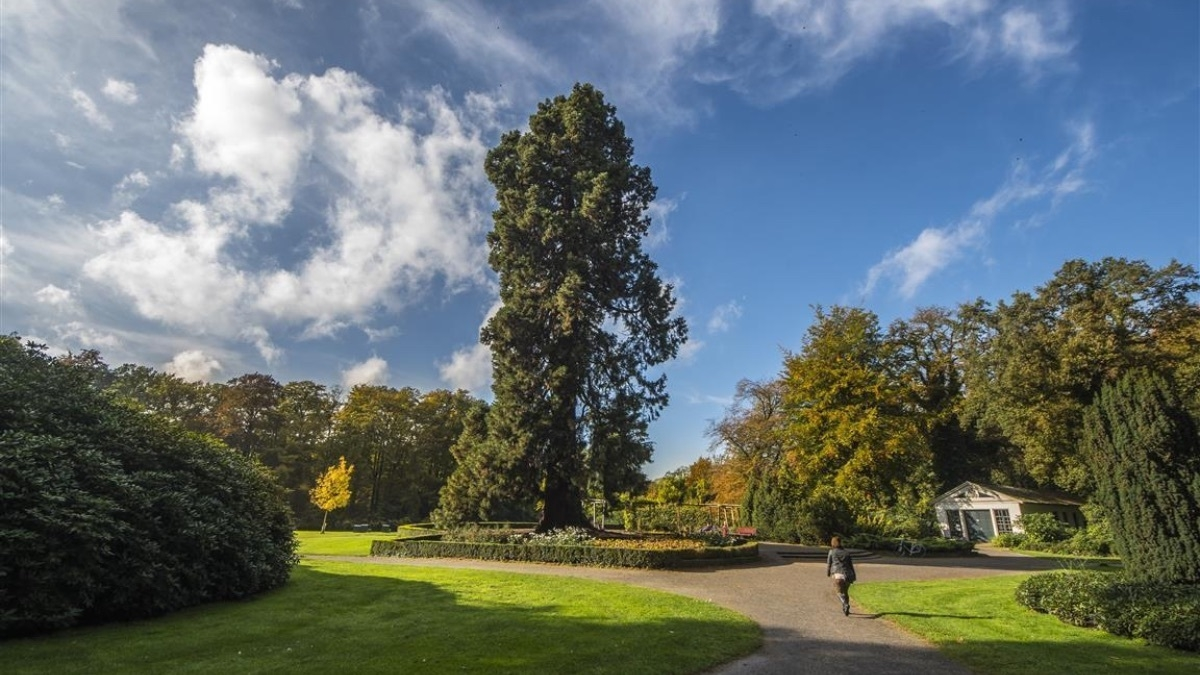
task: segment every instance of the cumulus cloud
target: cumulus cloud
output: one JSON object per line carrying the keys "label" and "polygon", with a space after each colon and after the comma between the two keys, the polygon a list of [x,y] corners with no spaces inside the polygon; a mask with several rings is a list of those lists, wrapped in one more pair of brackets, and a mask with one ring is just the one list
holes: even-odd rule
{"label": "cumulus cloud", "polygon": [[706,346],[704,342],[694,337],[689,337],[687,341],[682,345],[674,362],[684,364],[689,364],[695,361],[697,354]]}
{"label": "cumulus cloud", "polygon": [[53,284],[48,284],[35,293],[35,299],[39,302],[60,309],[70,308],[73,303],[73,297],[71,291],[59,287]]}
{"label": "cumulus cloud", "polygon": [[113,78],[108,78],[102,90],[103,94],[112,101],[125,105],[134,105],[138,100],[138,94],[136,85],[134,83]]}
{"label": "cumulus cloud", "polygon": [[293,187],[303,158],[308,152],[310,137],[300,120],[301,104],[297,90],[300,79],[294,75],[278,82],[269,73],[276,66],[264,57],[227,45],[207,45],[196,63],[194,79],[196,99],[192,112],[179,126],[180,133],[190,146],[194,163],[201,172],[234,180],[234,188],[215,191],[213,202],[225,213],[244,220],[275,222],[289,210]]}
{"label": "cumulus cloud", "polygon": [[222,371],[222,364],[215,358],[200,350],[186,350],[175,355],[171,361],[163,366],[164,371],[187,381],[200,382],[209,382],[217,372]]}
{"label": "cumulus cloud", "polygon": [[1,230],[0,233],[0,255],[6,256],[12,253],[14,249],[11,243]]}
{"label": "cumulus cloud", "polygon": [[222,259],[221,250],[230,238],[229,226],[212,222],[201,205],[185,201],[176,207],[183,227],[172,231],[145,220],[134,212],[125,211],[115,220],[101,222],[93,231],[105,251],[86,262],[84,272],[87,277],[116,289],[132,299],[137,310],[144,317],[202,332],[233,333],[237,323],[236,315],[243,302],[250,282],[247,275]]}
{"label": "cumulus cloud", "polygon": [[[1039,170],[1031,170],[1025,163],[1018,163],[1001,186],[990,196],[973,204],[969,212],[955,223],[945,227],[925,229],[910,243],[888,254],[869,270],[862,289],[864,295],[872,292],[879,283],[886,279],[895,281],[900,296],[910,300],[931,276],[960,260],[971,250],[981,246],[992,223],[1005,212],[1018,205],[1042,202],[1045,210],[1053,211],[1063,198],[1087,188],[1084,170],[1096,155],[1094,127],[1089,121],[1071,127],[1072,140],[1066,149]],[[1022,223],[1040,222],[1040,214]]]}
{"label": "cumulus cloud", "polygon": [[342,384],[346,389],[350,389],[357,385],[385,385],[388,378],[388,364],[384,359],[377,357],[372,357],[347,369],[342,372]]}
{"label": "cumulus cloud", "polygon": [[146,188],[150,186],[150,179],[145,173],[139,170],[135,170],[122,178],[113,189],[114,199],[123,204],[129,204],[136,198],[137,194]]}
{"label": "cumulus cloud", "polygon": [[[482,133],[495,129],[496,100],[470,94],[457,107],[442,90],[429,91],[400,108],[397,122],[374,111],[375,89],[356,74],[336,69],[314,76],[273,75],[276,66],[266,58],[229,46],[208,46],[195,64],[196,103],[177,129],[182,141],[173,151],[172,164],[181,164],[188,156],[199,171],[217,181],[206,201],[176,202],[163,223],[150,222],[130,210],[93,228],[104,250],[85,265],[85,274],[129,296],[142,316],[175,325],[253,341],[268,361],[280,356],[268,344],[241,334],[232,317],[244,325],[303,324],[306,337],[330,335],[349,325],[365,325],[379,309],[397,310],[421,295],[437,277],[452,291],[486,281],[485,232],[490,194],[481,166],[487,149]],[[298,182],[317,186],[311,197],[328,197],[323,219],[312,224],[310,247],[286,267],[246,243],[252,227],[280,222],[290,210]],[[131,189],[149,181],[135,171],[120,184]]]}
{"label": "cumulus cloud", "polygon": [[267,363],[273,365],[279,362],[283,355],[283,350],[277,347],[271,339],[269,332],[264,327],[258,326],[253,326],[243,330],[240,337],[254,344],[260,355]]}
{"label": "cumulus cloud", "polygon": [[104,113],[100,111],[91,97],[83,91],[77,88],[73,88],[70,93],[72,99],[76,107],[90,123],[104,130],[112,130],[112,123]]}
{"label": "cumulus cloud", "polygon": [[[486,396],[490,391],[493,373],[492,364],[492,355],[489,347],[481,343],[477,343],[472,346],[456,350],[448,361],[438,364],[441,379],[454,389],[464,389],[478,396]],[[490,307],[480,325],[481,329],[497,313],[501,306],[501,301],[497,298]]]}
{"label": "cumulus cloud", "polygon": [[742,307],[735,301],[731,301],[717,307],[713,312],[707,324],[708,333],[723,333],[728,331],[742,314]]}
{"label": "cumulus cloud", "polygon": [[86,349],[96,349],[101,351],[117,349],[122,343],[117,336],[77,321],[73,321],[65,324],[54,326],[53,329],[62,343],[77,345]]}

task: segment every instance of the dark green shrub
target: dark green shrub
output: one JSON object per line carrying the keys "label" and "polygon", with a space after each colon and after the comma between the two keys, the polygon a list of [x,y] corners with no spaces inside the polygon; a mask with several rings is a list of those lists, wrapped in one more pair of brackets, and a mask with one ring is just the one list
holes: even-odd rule
{"label": "dark green shrub", "polygon": [[208,601],[243,597],[284,584],[296,559],[290,514],[283,494],[266,469],[209,438],[192,434],[110,401],[95,388],[98,366],[51,359],[38,349],[22,347],[16,338],[0,337],[0,514],[0,635],[24,634],[83,623],[141,618]]}
{"label": "dark green shrub", "polygon": [[1029,513],[1020,516],[1018,520],[1028,541],[1039,543],[1051,543],[1065,540],[1073,533],[1072,529],[1060,521],[1053,515],[1049,513]]}
{"label": "dark green shrub", "polygon": [[1200,586],[1192,584],[1173,584],[1130,580],[1124,576],[1097,572],[1051,572],[1032,576],[1019,584],[1015,595],[1017,602],[1036,611],[1048,613],[1072,625],[1099,628],[1119,636],[1141,638],[1153,644],[1192,651],[1200,651]]}
{"label": "dark green shrub", "polygon": [[1084,455],[1090,464],[1096,484],[1096,499],[1108,512],[1114,545],[1135,578],[1171,582],[1200,583],[1200,434],[1197,425],[1179,399],[1175,389],[1164,377],[1144,371],[1135,371],[1104,387],[1084,417]]}
{"label": "dark green shrub", "polygon": [[1020,548],[1022,543],[1026,540],[1026,535],[1019,533],[1002,533],[995,536],[990,543],[1001,548]]}

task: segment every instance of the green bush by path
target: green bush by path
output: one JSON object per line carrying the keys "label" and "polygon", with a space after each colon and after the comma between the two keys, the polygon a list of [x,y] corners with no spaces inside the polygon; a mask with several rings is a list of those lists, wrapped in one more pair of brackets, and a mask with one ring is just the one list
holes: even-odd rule
{"label": "green bush by path", "polygon": [[761,643],[759,627],[745,617],[711,603],[624,585],[563,577],[389,565],[308,561],[301,564],[285,587],[247,601],[207,605],[151,621],[72,630],[45,637],[0,642],[0,660],[7,675],[28,675],[93,672],[110,674],[160,672],[215,673],[442,673],[694,673],[754,651]]}
{"label": "green bush by path", "polygon": [[646,569],[666,569],[694,564],[753,561],[758,559],[758,542],[748,542],[733,546],[680,549],[627,548],[586,544],[568,545],[545,545],[530,543],[516,543],[408,540],[387,541],[381,540],[373,542],[370,552],[371,556],[384,556],[426,558],[460,558],[514,562],[533,562],[606,567],[626,567]]}
{"label": "green bush by path", "polygon": [[1030,609],[1047,613],[1075,626],[1100,628],[1115,635],[1142,638],[1153,644],[1200,652],[1200,585],[1131,580],[1122,575],[1091,571],[1040,573],[1020,583],[1015,594],[1016,600]]}
{"label": "green bush by path", "polygon": [[1200,671],[1200,655],[1150,645],[1097,630],[1070,626],[1051,616],[1030,611],[1017,603],[1013,596],[1018,585],[1030,575],[1018,574],[992,577],[921,582],[867,582],[855,584],[851,593],[856,605],[855,612],[865,611],[895,623],[934,644],[944,653],[982,675],[1091,675],[1192,674]]}
{"label": "green bush by path", "polygon": [[209,601],[244,597],[284,584],[295,561],[291,514],[279,488],[266,468],[208,437],[196,435],[110,400],[97,386],[106,367],[81,357],[73,360],[52,359],[39,349],[24,346],[14,337],[0,336],[0,521],[0,636],[27,634],[80,624],[147,617]]}

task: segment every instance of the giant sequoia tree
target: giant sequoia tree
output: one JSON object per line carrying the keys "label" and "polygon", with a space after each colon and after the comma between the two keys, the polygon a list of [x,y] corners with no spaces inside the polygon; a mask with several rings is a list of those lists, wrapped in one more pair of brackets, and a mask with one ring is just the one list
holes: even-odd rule
{"label": "giant sequoia tree", "polygon": [[575,86],[569,96],[543,101],[529,121],[529,132],[509,131],[488,155],[485,168],[499,204],[489,238],[491,266],[498,272],[502,307],[482,330],[482,341],[492,349],[495,401],[488,418],[488,452],[495,455],[506,490],[537,497],[542,506],[541,530],[586,522],[580,499],[588,492],[611,495],[641,476],[637,468],[651,457],[647,426],[667,402],[664,375],[647,372],[675,356],[687,333],[683,318],[671,316],[675,303],[671,287],[657,277],[657,266],[641,249],[650,221],[645,212],[657,193],[648,168],[633,164],[633,144],[602,93],[587,84]]}

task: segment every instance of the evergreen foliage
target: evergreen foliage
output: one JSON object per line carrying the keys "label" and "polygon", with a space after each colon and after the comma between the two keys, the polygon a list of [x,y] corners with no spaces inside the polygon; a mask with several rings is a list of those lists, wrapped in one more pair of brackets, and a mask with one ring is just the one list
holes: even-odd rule
{"label": "evergreen foliage", "polygon": [[1096,483],[1096,499],[1108,510],[1115,547],[1123,559],[1128,573],[1137,580],[1200,583],[1200,440],[1195,423],[1166,377],[1141,369],[1130,373],[1103,389],[1084,417],[1084,450]]}
{"label": "evergreen foliage", "polygon": [[77,359],[52,359],[36,346],[24,346],[14,337],[0,337],[0,514],[0,636],[24,634],[83,623],[142,618],[209,601],[245,597],[284,584],[295,561],[292,521],[281,491],[266,468],[214,440],[118,403],[97,388],[104,385],[102,362],[82,363]]}
{"label": "evergreen foliage", "polygon": [[665,375],[646,372],[674,357],[687,335],[684,319],[672,316],[675,304],[671,287],[659,281],[656,265],[640,248],[651,222],[645,212],[656,195],[649,169],[633,163],[633,146],[614,110],[592,85],[577,84],[570,94],[542,102],[529,120],[529,132],[511,131],[489,152],[484,169],[496,190],[498,204],[489,238],[491,267],[498,273],[502,306],[482,330],[481,340],[492,348],[495,399],[488,420],[488,441],[482,447],[491,470],[483,476],[500,495],[523,496],[541,505],[540,530],[587,524],[580,500],[589,493],[608,498],[643,482],[640,468],[652,455],[646,427],[666,404]]}

